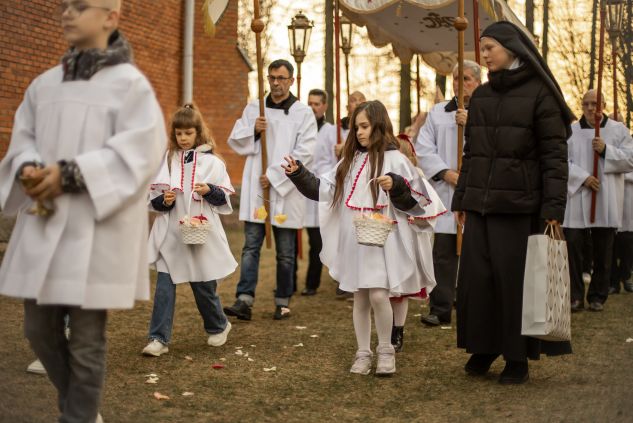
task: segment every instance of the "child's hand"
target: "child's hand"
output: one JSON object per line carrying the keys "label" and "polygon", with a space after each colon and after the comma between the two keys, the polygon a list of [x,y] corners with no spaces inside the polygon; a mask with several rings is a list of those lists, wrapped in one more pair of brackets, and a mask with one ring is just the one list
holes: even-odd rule
{"label": "child's hand", "polygon": [[295,159],[290,156],[283,157],[287,163],[287,165],[281,164],[281,166],[285,171],[286,175],[291,174],[299,170],[299,165],[295,160]]}
{"label": "child's hand", "polygon": [[165,191],[163,195],[164,195],[163,203],[167,206],[171,206],[174,202],[176,198],[176,193],[173,191]]}
{"label": "child's hand", "polygon": [[210,190],[209,186],[205,183],[195,183],[194,187],[194,191],[198,194],[202,196],[206,195]]}
{"label": "child's hand", "polygon": [[390,191],[393,187],[393,180],[390,176],[386,175],[384,175],[376,178],[376,182],[379,184],[382,189],[386,191]]}
{"label": "child's hand", "polygon": [[34,200],[40,201],[40,202],[53,199],[63,194],[61,183],[61,170],[59,164],[53,164],[40,169],[33,168],[28,166],[23,170],[22,175],[24,177],[26,173],[30,179],[39,179],[41,180],[31,187],[26,188],[25,193]]}

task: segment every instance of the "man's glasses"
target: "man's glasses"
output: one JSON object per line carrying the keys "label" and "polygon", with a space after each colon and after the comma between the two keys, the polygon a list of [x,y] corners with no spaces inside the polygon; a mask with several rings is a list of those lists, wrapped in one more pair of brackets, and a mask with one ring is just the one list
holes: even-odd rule
{"label": "man's glasses", "polygon": [[59,17],[63,16],[67,11],[71,17],[77,17],[79,16],[89,9],[100,9],[110,11],[111,9],[106,7],[98,6],[93,6],[86,3],[82,1],[72,1],[68,2],[63,2],[59,4],[57,13]]}
{"label": "man's glasses", "polygon": [[284,82],[293,78],[289,77],[285,77],[281,76],[274,77],[276,76],[270,76],[271,75],[267,76],[267,78],[270,83],[274,83],[276,81],[280,83]]}

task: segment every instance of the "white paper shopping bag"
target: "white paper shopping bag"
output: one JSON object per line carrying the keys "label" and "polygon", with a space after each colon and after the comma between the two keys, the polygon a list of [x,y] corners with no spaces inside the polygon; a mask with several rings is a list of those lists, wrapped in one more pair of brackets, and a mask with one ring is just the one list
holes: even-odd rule
{"label": "white paper shopping bag", "polygon": [[567,246],[559,231],[555,231],[553,225],[548,225],[544,235],[533,235],[528,238],[528,245],[524,278],[522,320],[522,335],[530,336],[549,341],[569,341],[571,337],[570,283]]}

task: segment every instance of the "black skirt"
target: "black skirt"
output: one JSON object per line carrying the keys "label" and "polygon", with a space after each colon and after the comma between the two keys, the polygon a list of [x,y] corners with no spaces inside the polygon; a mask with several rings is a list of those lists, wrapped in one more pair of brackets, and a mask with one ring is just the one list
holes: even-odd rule
{"label": "black skirt", "polygon": [[505,361],[524,361],[528,359],[539,359],[540,354],[555,355],[568,354],[572,352],[570,342],[548,342],[521,335],[523,283],[528,236],[541,231],[542,224],[536,215],[483,215],[468,211],[466,221],[458,276],[457,299],[457,343],[459,348],[464,348],[468,353],[502,354]]}

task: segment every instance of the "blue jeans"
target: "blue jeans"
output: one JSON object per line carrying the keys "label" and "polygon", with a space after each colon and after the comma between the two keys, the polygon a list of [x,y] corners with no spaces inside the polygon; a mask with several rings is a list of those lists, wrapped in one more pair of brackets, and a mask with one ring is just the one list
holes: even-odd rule
{"label": "blue jeans", "polygon": [[[265,225],[260,223],[245,222],[244,230],[245,238],[244,246],[242,251],[240,279],[237,288],[236,296],[245,295],[254,298],[257,284],[261,248],[265,237]],[[275,240],[277,266],[276,271],[276,291],[275,298],[288,299],[294,294],[294,268],[296,259],[295,254],[297,233],[296,229],[272,227]]]}
{"label": "blue jeans", "polygon": [[[150,324],[149,335],[149,340],[157,340],[164,344],[168,344],[170,342],[172,330],[176,296],[176,286],[168,273],[159,272],[157,280],[154,301],[154,305]],[[228,321],[225,315],[219,298],[216,292],[217,282],[213,280],[205,282],[190,282],[198,310],[203,320],[205,331],[209,334],[217,334],[223,332],[227,325]]]}

